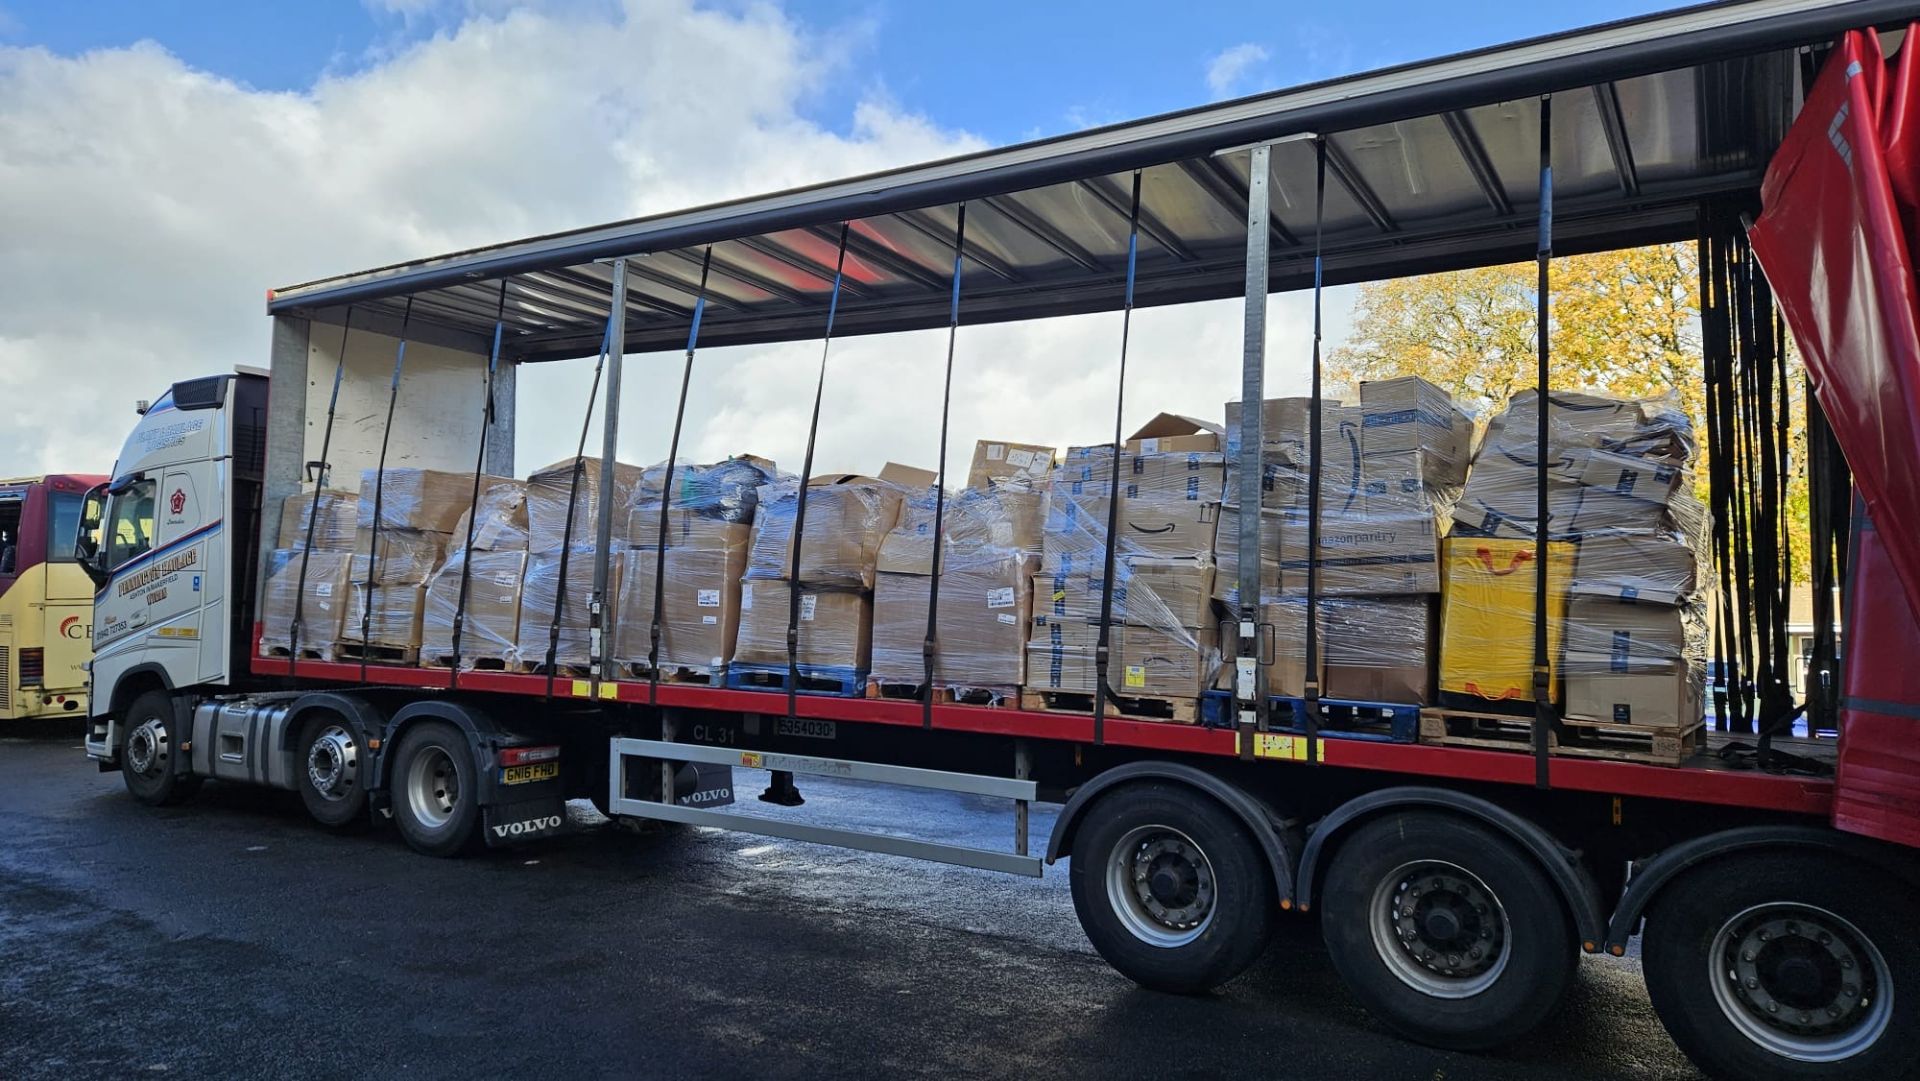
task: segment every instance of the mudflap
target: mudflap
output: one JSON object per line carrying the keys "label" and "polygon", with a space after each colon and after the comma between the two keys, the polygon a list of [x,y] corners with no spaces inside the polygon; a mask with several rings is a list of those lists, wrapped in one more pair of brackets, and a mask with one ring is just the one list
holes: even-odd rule
{"label": "mudflap", "polygon": [[[683,806],[696,807],[713,807],[729,805],[734,802],[732,767],[724,764],[698,763],[686,763],[677,771],[675,781],[676,803]],[[693,775],[689,786],[689,774]]]}
{"label": "mudflap", "polygon": [[563,831],[567,820],[565,801],[557,795],[509,803],[487,805],[482,808],[483,834],[488,847],[504,847],[559,834]]}

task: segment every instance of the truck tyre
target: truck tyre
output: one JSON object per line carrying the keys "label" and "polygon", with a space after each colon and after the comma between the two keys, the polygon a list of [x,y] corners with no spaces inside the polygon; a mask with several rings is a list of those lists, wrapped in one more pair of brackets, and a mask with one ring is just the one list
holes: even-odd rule
{"label": "truck tyre", "polygon": [[346,830],[364,827],[368,820],[368,797],[365,786],[372,762],[357,727],[346,718],[331,710],[314,710],[302,722],[296,744],[295,770],[297,787],[307,811],[317,822],[331,829]]}
{"label": "truck tyre", "polygon": [[422,722],[404,735],[392,770],[390,799],[394,822],[407,844],[418,852],[437,857],[454,857],[473,851],[481,844],[477,770],[470,743],[459,729],[442,721]]}
{"label": "truck tyre", "polygon": [[1920,1000],[1920,940],[1911,933],[1912,891],[1841,855],[1794,853],[1739,854],[1690,870],[1657,893],[1647,914],[1642,945],[1644,977],[1654,1009],[1682,1051],[1716,1078],[1872,1079],[1886,1081],[1920,1076],[1920,1025],[1913,1024],[1915,1002]]}
{"label": "truck tyre", "polygon": [[1577,963],[1577,942],[1567,914],[1551,880],[1532,858],[1503,836],[1464,819],[1429,812],[1403,812],[1369,821],[1343,840],[1327,870],[1319,904],[1323,936],[1336,970],[1367,1009],[1396,1032],[1427,1045],[1458,1050],[1482,1049],[1517,1039],[1538,1025],[1559,1003]]}
{"label": "truck tyre", "polygon": [[1272,869],[1241,821],[1215,801],[1180,785],[1143,781],[1121,787],[1089,806],[1076,832],[1070,856],[1069,881],[1079,921],[1098,953],[1120,973],[1149,989],[1186,994],[1208,991],[1239,975],[1266,950],[1278,908]]}
{"label": "truck tyre", "polygon": [[127,789],[136,800],[151,806],[175,804],[190,798],[200,787],[203,778],[188,773],[188,753],[182,748],[190,733],[181,730],[172,696],[166,690],[150,690],[133,699],[123,718],[125,734],[120,755],[122,773]]}

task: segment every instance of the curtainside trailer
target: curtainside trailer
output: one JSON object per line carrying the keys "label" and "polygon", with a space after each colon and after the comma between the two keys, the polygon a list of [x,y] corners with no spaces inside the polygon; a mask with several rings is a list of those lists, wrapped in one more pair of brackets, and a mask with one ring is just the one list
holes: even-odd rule
{"label": "curtainside trailer", "polygon": [[[1684,1051],[1717,1076],[1901,1077],[1920,1060],[1920,946],[1906,924],[1920,880],[1920,686],[1908,660],[1920,642],[1920,535],[1911,498],[1916,394],[1909,133],[1890,119],[1917,83],[1899,45],[1910,3],[1762,0],[1691,8],[866,177],[483,248],[272,291],[269,368],[179,381],[138,420],[104,489],[87,753],[149,804],[183,800],[206,777],[297,790],[317,821],[341,828],[390,821],[409,845],[433,856],[540,839],[565,827],[564,800],[587,797],[608,815],[731,828],[1027,875],[1065,859],[1080,923],[1112,966],[1147,988],[1196,993],[1233,978],[1261,955],[1280,919],[1317,918],[1337,969],[1368,1010],[1410,1039],[1466,1050],[1517,1040],[1553,1012],[1584,953],[1622,955],[1637,934],[1653,1005]],[[700,347],[823,338],[821,388],[835,337],[935,328],[973,324],[1244,297],[1243,402],[1263,399],[1268,294],[1321,286],[1524,260],[1540,264],[1538,386],[1554,388],[1550,257],[1677,241],[1701,246],[1704,368],[1726,422],[1709,432],[1715,462],[1743,463],[1767,404],[1755,396],[1789,326],[1807,361],[1829,459],[1816,476],[1817,573],[1841,588],[1844,659],[1830,640],[1815,654],[1805,703],[1785,694],[1784,609],[1727,647],[1716,713],[1750,722],[1751,748],[1718,731],[1676,765],[1577,753],[1549,693],[1549,645],[1537,635],[1528,742],[1512,751],[1417,739],[1418,720],[1363,737],[1331,723],[1315,680],[1290,699],[1270,694],[1271,632],[1249,604],[1221,628],[1231,688],[1203,724],[1140,719],[1107,708],[1111,585],[1098,622],[1096,701],[1083,713],[939,700],[843,697],[639,678],[609,657],[613,582],[607,517],[565,525],[592,577],[587,665],[527,672],[458,663],[477,590],[463,578],[454,603],[451,667],[302,649],[302,612],[267,620],[271,577],[311,570],[273,553],[312,548],[314,524],[282,509],[328,477],[412,467],[470,476],[469,522],[488,478],[512,473],[517,375],[526,365],[597,356],[605,380],[602,467],[574,475],[613,507],[623,357],[652,352],[682,363],[681,411]],[[767,800],[794,804],[809,774],[1011,799],[1016,829],[998,852],[732,810],[734,767],[773,771]],[[1235,420],[1242,507],[1260,506],[1262,409]],[[1260,596],[1261,525],[1250,513],[1237,526],[1240,597]],[[1779,563],[1745,526],[1715,536],[1723,566]],[[1042,850],[1029,852],[1025,810],[1036,799],[1065,804]],[[1547,455],[1541,455],[1535,561],[1545,584]],[[1714,485],[1751,494],[1761,482],[1732,470]],[[928,673],[939,661],[938,618],[929,616]],[[1325,455],[1314,435],[1309,492]]]}

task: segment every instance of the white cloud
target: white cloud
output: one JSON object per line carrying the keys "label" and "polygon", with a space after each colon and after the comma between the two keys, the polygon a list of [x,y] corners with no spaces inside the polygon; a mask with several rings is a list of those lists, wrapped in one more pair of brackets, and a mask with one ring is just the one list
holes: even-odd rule
{"label": "white cloud", "polygon": [[[879,169],[979,148],[980,140],[868,94],[834,131],[799,110],[851,75],[843,57],[767,4],[708,10],[688,0],[628,0],[622,8],[577,3],[499,13],[490,2],[460,7],[434,35],[295,93],[257,91],[191,68],[154,43],[63,57],[40,49],[0,47],[0,203],[10,210],[0,240],[0,472],[108,470],[138,398],[154,398],[170,381],[266,361],[270,325],[260,308],[266,287],[499,241]],[[962,469],[975,437],[1085,444],[1111,433],[1117,314],[962,330],[957,360],[954,450]],[[817,467],[870,473],[887,459],[931,463],[944,336],[937,332],[836,342]],[[819,349],[816,343],[702,352],[683,447],[695,458],[752,450],[798,468]],[[1238,385],[1239,307],[1219,304],[1138,312],[1129,387],[1129,425],[1163,408],[1214,416]],[[520,378],[519,470],[573,453],[591,360],[530,368]],[[664,456],[668,432],[679,357],[632,357],[623,412],[623,456],[638,462]],[[1272,388],[1302,386],[1304,299],[1276,298]]]}
{"label": "white cloud", "polygon": [[1239,94],[1244,78],[1256,67],[1269,59],[1269,51],[1263,46],[1253,43],[1241,43],[1221,51],[1208,61],[1205,76],[1206,84],[1212,96],[1217,100]]}

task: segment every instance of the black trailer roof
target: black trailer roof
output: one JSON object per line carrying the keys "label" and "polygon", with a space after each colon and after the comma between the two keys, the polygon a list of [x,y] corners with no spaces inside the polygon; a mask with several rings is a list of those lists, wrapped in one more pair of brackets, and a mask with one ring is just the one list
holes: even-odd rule
{"label": "black trailer roof", "polygon": [[[1752,195],[1801,98],[1803,53],[1860,26],[1892,26],[1920,16],[1914,0],[1740,0],[1623,21],[868,176],[502,244],[274,290],[268,310],[338,323],[350,303],[357,323],[393,320],[410,297],[415,320],[490,338],[503,277],[507,280],[506,354],[522,359],[556,359],[599,351],[610,290],[609,258],[630,255],[626,347],[630,353],[683,347],[706,245],[713,245],[702,345],[751,344],[816,337],[822,332],[841,222],[852,224],[836,335],[878,333],[946,324],[957,203],[968,203],[962,319],[972,324],[1113,309],[1122,303],[1131,171],[1143,169],[1137,304],[1180,303],[1243,293],[1249,154],[1221,151],[1308,134],[1328,139],[1325,278],[1332,284],[1525,259],[1534,253],[1538,190],[1538,96],[1553,94],[1555,250],[1567,254],[1694,237],[1702,199]],[[1272,288],[1310,284],[1314,219],[1314,149],[1301,140],[1272,151]]]}

